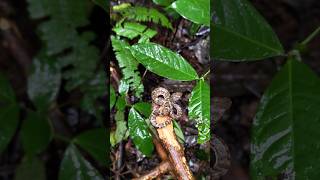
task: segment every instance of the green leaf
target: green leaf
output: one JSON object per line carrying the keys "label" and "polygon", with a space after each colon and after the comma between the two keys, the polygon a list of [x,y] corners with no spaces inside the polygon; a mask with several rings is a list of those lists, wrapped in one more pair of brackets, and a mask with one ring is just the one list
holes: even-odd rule
{"label": "green leaf", "polygon": [[109,90],[110,94],[109,96],[110,100],[109,99],[110,102],[110,111],[114,105],[116,101],[116,96],[114,88],[110,85],[110,92]]}
{"label": "green leaf", "polygon": [[174,120],[173,121],[173,125],[175,133],[179,139],[178,139],[180,143],[184,144],[183,143],[185,142],[185,138],[182,130],[179,124],[179,123]]}
{"label": "green leaf", "polygon": [[33,65],[32,70],[28,77],[28,87],[27,91],[30,98],[39,110],[47,110],[52,102],[55,101],[56,98],[60,87],[61,79],[60,69],[58,67],[55,60],[49,59],[48,57],[44,56],[39,56],[39,57],[33,60]]}
{"label": "green leaf", "polygon": [[111,132],[112,136],[112,140],[110,141],[112,146],[114,146],[120,142],[128,137],[128,131],[127,124],[124,117],[124,112],[118,110],[115,116],[116,124],[116,130],[113,132]]}
{"label": "green leaf", "polygon": [[151,156],[154,149],[154,146],[152,140],[152,136],[150,132],[149,131],[148,126],[145,121],[137,111],[133,108],[131,108],[129,114],[128,120],[128,124],[130,136],[139,151],[140,151],[147,156]]}
{"label": "green leaf", "polygon": [[122,96],[118,96],[116,104],[116,108],[120,111],[124,111],[126,106],[126,98],[125,100],[126,96],[127,95],[120,95]]}
{"label": "green leaf", "polygon": [[147,118],[150,116],[152,110],[151,103],[143,102],[139,102],[135,104],[134,103],[134,107],[136,110]]}
{"label": "green leaf", "polygon": [[17,167],[15,177],[14,179],[17,180],[24,180],[28,179],[37,180],[45,180],[46,178],[46,172],[45,165],[43,161],[36,157],[24,157],[20,165]]}
{"label": "green leaf", "polygon": [[198,143],[202,144],[203,143],[209,140],[210,140],[210,88],[208,84],[203,80],[205,79],[201,79],[194,88],[192,92],[190,97],[188,109],[190,118],[195,120],[197,124],[198,132]]}
{"label": "green leaf", "polygon": [[124,26],[120,25],[119,25],[113,28],[113,31],[119,36],[121,36],[126,37],[130,39],[134,39],[136,37],[140,35],[146,30],[147,26],[138,23],[130,22],[126,22],[122,25]]}
{"label": "green leaf", "polygon": [[132,7],[124,9],[123,14],[123,16],[129,19],[132,19],[136,21],[143,22],[151,22],[162,25],[164,27],[168,28],[172,30],[173,29],[171,24],[168,18],[160,12],[157,10],[153,8],[149,8],[137,6],[136,7]]}
{"label": "green leaf", "polygon": [[[89,33],[84,33],[79,37],[72,42],[74,42],[73,47],[73,51],[65,56],[59,59],[59,63],[60,63],[62,67],[66,67],[72,65],[72,68],[70,68],[63,73],[63,77],[68,80],[66,86],[67,90],[71,90],[80,86],[86,86],[88,81],[90,81],[95,78],[96,75],[95,72],[99,58],[99,53],[98,49],[94,46],[90,45],[89,44],[93,38],[94,34],[87,32]],[[99,73],[103,74],[102,72]]]}
{"label": "green leaf", "polygon": [[105,12],[109,14],[109,0],[93,0],[94,3],[99,6],[105,10]]}
{"label": "green leaf", "polygon": [[218,59],[232,61],[240,61],[257,60],[279,55],[283,54],[283,49],[276,35],[268,23],[263,18],[247,0],[230,0],[226,1],[220,0],[213,0],[213,20],[211,28],[211,37],[213,37],[211,44],[212,49],[211,56]]}
{"label": "green leaf", "polygon": [[170,6],[174,9],[182,16],[187,19],[195,23],[202,24],[208,26],[210,26],[210,0],[177,0]]}
{"label": "green leaf", "polygon": [[85,159],[82,156],[76,147],[72,144],[70,144],[68,148],[66,150],[64,154],[64,156],[60,166],[59,179],[60,180],[69,180],[73,179],[82,180],[103,180],[103,178],[99,172]]}
{"label": "green leaf", "polygon": [[274,78],[263,96],[255,118],[253,123],[252,132],[251,159],[251,173],[253,179],[265,179],[265,176],[277,178],[281,172],[287,174],[288,179],[319,179],[320,172],[315,169],[320,169],[319,160],[320,162],[320,143],[319,139],[320,135],[320,113],[319,109],[320,105],[320,79],[304,64],[293,59],[289,59],[286,64]]}
{"label": "green leaf", "polygon": [[191,65],[180,55],[158,44],[152,43],[145,43],[143,44],[136,44],[130,48],[133,55],[136,59],[138,61],[145,66],[148,70],[157,74],[164,77],[175,80],[187,81],[192,80],[198,79],[198,75]]}
{"label": "green leaf", "polygon": [[18,104],[16,102],[16,98],[14,92],[8,79],[6,79],[1,73],[0,76],[0,154],[2,153],[5,148],[6,148],[15,132],[18,124],[19,117],[19,113],[20,113]]}
{"label": "green leaf", "polygon": [[47,115],[48,114],[43,113],[43,114],[31,111],[29,111],[27,115],[27,117],[23,123],[21,133],[21,138],[24,149],[27,154],[33,156],[41,152],[46,149],[52,138],[52,132]]}
{"label": "green leaf", "polygon": [[129,50],[127,49],[130,45],[125,41],[116,38],[116,37],[112,36],[111,38],[113,49],[116,53],[116,57],[119,63],[119,65],[122,71],[123,77],[122,82],[124,82],[130,86],[131,90],[135,91],[135,95],[140,98],[143,91],[143,84],[141,83],[141,79],[140,74],[138,70],[138,63]]}
{"label": "green leaf", "polygon": [[79,135],[73,139],[73,142],[78,145],[90,154],[94,159],[98,161],[103,165],[107,165],[107,159],[106,161],[107,156],[106,151],[107,153],[107,132],[102,128],[98,128],[96,129],[92,129],[84,132]]}
{"label": "green leaf", "polygon": [[159,5],[162,6],[168,6],[175,0],[153,0],[154,3]]}

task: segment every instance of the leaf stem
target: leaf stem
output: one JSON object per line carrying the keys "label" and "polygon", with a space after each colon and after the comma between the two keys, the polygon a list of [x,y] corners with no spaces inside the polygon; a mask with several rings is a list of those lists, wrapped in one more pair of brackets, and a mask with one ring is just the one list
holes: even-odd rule
{"label": "leaf stem", "polygon": [[301,44],[301,45],[305,45],[309,43],[319,32],[320,34],[320,26],[310,34]]}
{"label": "leaf stem", "polygon": [[212,70],[207,71],[201,78],[205,78],[209,73],[210,75],[210,72]]}

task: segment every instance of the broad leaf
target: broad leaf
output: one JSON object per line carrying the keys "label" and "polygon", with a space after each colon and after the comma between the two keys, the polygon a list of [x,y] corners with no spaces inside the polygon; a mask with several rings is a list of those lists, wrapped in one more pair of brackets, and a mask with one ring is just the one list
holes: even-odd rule
{"label": "broad leaf", "polygon": [[21,133],[21,138],[23,146],[24,149],[27,154],[32,156],[37,154],[41,152],[46,149],[52,138],[52,132],[47,115],[48,114],[43,113],[43,114],[31,111],[29,111],[27,115],[27,117],[23,123]]}
{"label": "broad leaf", "polygon": [[139,102],[135,104],[134,103],[134,108],[145,117],[148,118],[150,116],[152,109],[151,104],[146,102]]}
{"label": "broad leaf", "polygon": [[40,158],[34,157],[24,157],[20,165],[17,167],[14,180],[24,180],[28,179],[37,180],[46,180],[46,171],[44,162],[39,159]]}
{"label": "broad leaf", "polygon": [[29,76],[28,77],[28,87],[27,91],[30,98],[33,102],[36,105],[37,109],[46,110],[54,100],[55,100],[58,93],[60,87],[61,77],[60,70],[57,65],[55,59],[49,59],[48,57],[44,56],[39,56],[39,57],[33,60],[33,67],[31,72]]}
{"label": "broad leaf", "polygon": [[157,74],[164,77],[175,80],[179,80],[183,81],[194,80],[198,78],[198,76],[196,72],[190,64],[180,55],[158,44],[152,43],[146,43],[140,44],[135,45],[130,48],[133,55],[136,59],[138,61],[145,66],[148,70]]}
{"label": "broad leaf", "polygon": [[131,108],[129,113],[128,124],[130,136],[137,148],[139,150],[144,154],[150,157],[153,151],[154,147],[152,140],[152,136],[150,132],[149,131],[148,126],[145,121],[137,111],[133,108]]}
{"label": "broad leaf", "polygon": [[16,101],[15,95],[10,83],[1,73],[0,76],[0,154],[1,154],[11,140],[12,137],[16,131],[17,125],[18,125],[19,113],[20,112],[19,107]]}
{"label": "broad leaf", "polygon": [[210,0],[177,0],[170,6],[174,9],[182,16],[187,19],[195,23],[202,24],[207,25],[205,26],[210,26]]}
{"label": "broad leaf", "polygon": [[78,145],[86,151],[93,157],[103,165],[106,165],[107,161],[106,159],[107,157],[106,153],[107,151],[107,133],[104,128],[100,128],[96,129],[92,129],[84,132],[79,135],[73,139],[73,142]]}
{"label": "broad leaf", "polygon": [[120,111],[124,111],[126,106],[126,98],[125,100],[126,96],[124,95],[120,95],[122,96],[118,96],[116,103],[116,108]]}
{"label": "broad leaf", "polygon": [[189,102],[188,111],[189,109],[189,116],[190,118],[195,120],[197,124],[196,125],[198,129],[198,143],[203,143],[209,140],[210,140],[210,88],[208,84],[203,80],[205,79],[200,79],[197,84],[192,91],[191,96]]}
{"label": "broad leaf", "polygon": [[232,61],[238,61],[257,60],[279,55],[283,54],[283,49],[276,35],[270,26],[247,0],[230,0],[226,1],[220,0],[213,0],[213,20],[211,28],[211,35],[212,39],[211,44],[212,49],[211,56],[218,59]]}
{"label": "broad leaf", "polygon": [[82,180],[103,180],[103,178],[99,172],[85,159],[82,156],[76,147],[72,144],[70,144],[68,148],[66,150],[64,154],[64,156],[60,166],[59,179],[60,180],[69,180],[73,179]]}
{"label": "broad leaf", "polygon": [[261,103],[253,123],[252,132],[251,159],[251,173],[253,179],[265,179],[265,177],[279,177],[280,173],[284,173],[290,179],[318,179],[320,176],[320,172],[316,170],[320,168],[320,143],[319,139],[320,135],[320,113],[319,109],[320,105],[320,79],[304,64],[290,58],[286,64],[275,77],[261,99]]}

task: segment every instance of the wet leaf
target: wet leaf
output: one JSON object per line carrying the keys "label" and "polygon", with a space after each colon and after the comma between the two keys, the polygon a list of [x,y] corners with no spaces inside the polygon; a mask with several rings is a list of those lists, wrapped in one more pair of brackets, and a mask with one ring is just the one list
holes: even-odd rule
{"label": "wet leaf", "polygon": [[134,108],[145,117],[148,118],[149,118],[150,115],[152,110],[151,103],[143,102],[139,102],[135,104],[134,103]]}
{"label": "wet leaf", "polygon": [[210,88],[208,84],[203,80],[205,79],[200,79],[197,83],[197,84],[194,88],[191,93],[191,96],[189,100],[189,104],[188,108],[189,112],[189,118],[190,118],[196,121],[198,130],[198,143],[202,144],[203,143],[209,140],[210,140]]}
{"label": "wet leaf", "polygon": [[103,178],[99,172],[82,156],[76,147],[72,144],[70,144],[68,148],[66,150],[64,154],[64,156],[60,166],[59,179],[60,180],[69,180],[73,179],[80,180],[103,180]]}
{"label": "wet leaf", "polygon": [[210,0],[177,0],[170,6],[174,9],[182,16],[187,19],[195,23],[202,24],[207,25],[205,26],[210,26]]}
{"label": "wet leaf", "polygon": [[102,128],[97,128],[99,129],[94,129],[88,130],[82,133],[73,139],[73,142],[78,145],[90,154],[95,160],[99,161],[102,165],[106,165],[107,161],[106,162],[107,154],[106,156],[107,144],[107,132]]}
{"label": "wet leaf", "polygon": [[24,180],[28,179],[37,180],[45,180],[46,178],[46,173],[45,165],[43,161],[36,157],[24,157],[21,163],[17,168],[15,175],[15,180]]}
{"label": "wet leaf", "polygon": [[1,73],[0,75],[0,154],[2,153],[5,148],[6,148],[15,132],[18,124],[19,114],[20,110],[18,105],[16,102],[16,98],[14,92],[8,79],[6,79]]}
{"label": "wet leaf", "polygon": [[151,156],[154,149],[154,146],[152,140],[152,136],[150,132],[149,131],[148,126],[145,121],[137,111],[133,108],[131,108],[129,113],[128,124],[130,136],[139,151],[148,156]]}
{"label": "wet leaf", "polygon": [[263,18],[247,0],[230,0],[226,1],[220,0],[213,0],[213,14],[211,28],[211,37],[213,37],[213,41],[211,41],[211,45],[212,49],[211,56],[218,59],[230,61],[243,61],[264,59],[266,58],[283,54],[283,49],[276,35],[268,23]]}
{"label": "wet leaf", "polygon": [[36,106],[38,109],[45,110],[49,107],[51,103],[55,100],[59,90],[61,81],[61,77],[60,70],[57,65],[56,61],[45,56],[39,56],[39,57],[33,60],[32,70],[28,77],[28,87],[27,91],[30,98]]}
{"label": "wet leaf", "polygon": [[320,78],[308,68],[305,64],[293,59],[289,59],[286,64],[274,78],[263,96],[255,118],[253,123],[251,153],[251,173],[253,179],[264,179],[266,176],[278,178],[280,173],[286,174],[289,179],[318,179],[320,166],[318,162],[320,161],[320,143],[319,139],[320,135],[320,113],[319,109],[320,105]]}
{"label": "wet leaf", "polygon": [[180,55],[158,44],[152,43],[146,43],[140,44],[135,45],[130,48],[133,55],[136,59],[138,61],[146,67],[150,71],[159,75],[170,79],[177,80],[185,81],[194,80],[198,78],[197,74],[193,67]]}
{"label": "wet leaf", "polygon": [[116,101],[116,96],[114,88],[110,85],[110,90],[109,93],[110,91],[109,99],[110,97],[109,103],[110,101],[110,108],[111,110],[114,105]]}
{"label": "wet leaf", "polygon": [[27,115],[27,117],[23,123],[21,131],[21,138],[23,146],[24,149],[27,154],[33,156],[41,152],[46,149],[52,138],[52,130],[47,117],[47,114],[42,114],[37,112],[29,111]]}

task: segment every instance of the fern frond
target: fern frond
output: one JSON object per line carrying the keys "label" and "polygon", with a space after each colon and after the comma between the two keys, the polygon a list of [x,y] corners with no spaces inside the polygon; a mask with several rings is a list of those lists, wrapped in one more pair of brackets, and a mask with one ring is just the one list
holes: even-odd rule
{"label": "fern frond", "polygon": [[138,68],[138,64],[139,64],[128,49],[130,45],[125,41],[112,36],[111,39],[112,44],[113,48],[116,54],[116,58],[122,71],[123,76],[123,80],[127,82],[129,84],[130,88],[130,89],[134,91],[137,97],[141,97],[143,90],[143,84],[141,83],[141,79],[140,74],[137,68]]}
{"label": "fern frond", "polygon": [[128,17],[126,18],[131,19],[141,22],[151,22],[162,25],[163,26],[172,30],[173,28],[169,20],[165,15],[153,8],[148,8],[137,6],[136,7],[132,7],[123,12],[124,17]]}
{"label": "fern frond", "polygon": [[144,42],[146,42],[157,34],[157,32],[156,31],[149,28],[147,28],[147,26],[137,23],[131,22],[125,22],[123,25],[120,23],[117,24],[116,27],[113,28],[113,31],[119,36],[126,37],[130,39],[133,39],[139,36],[141,36],[139,43]]}

